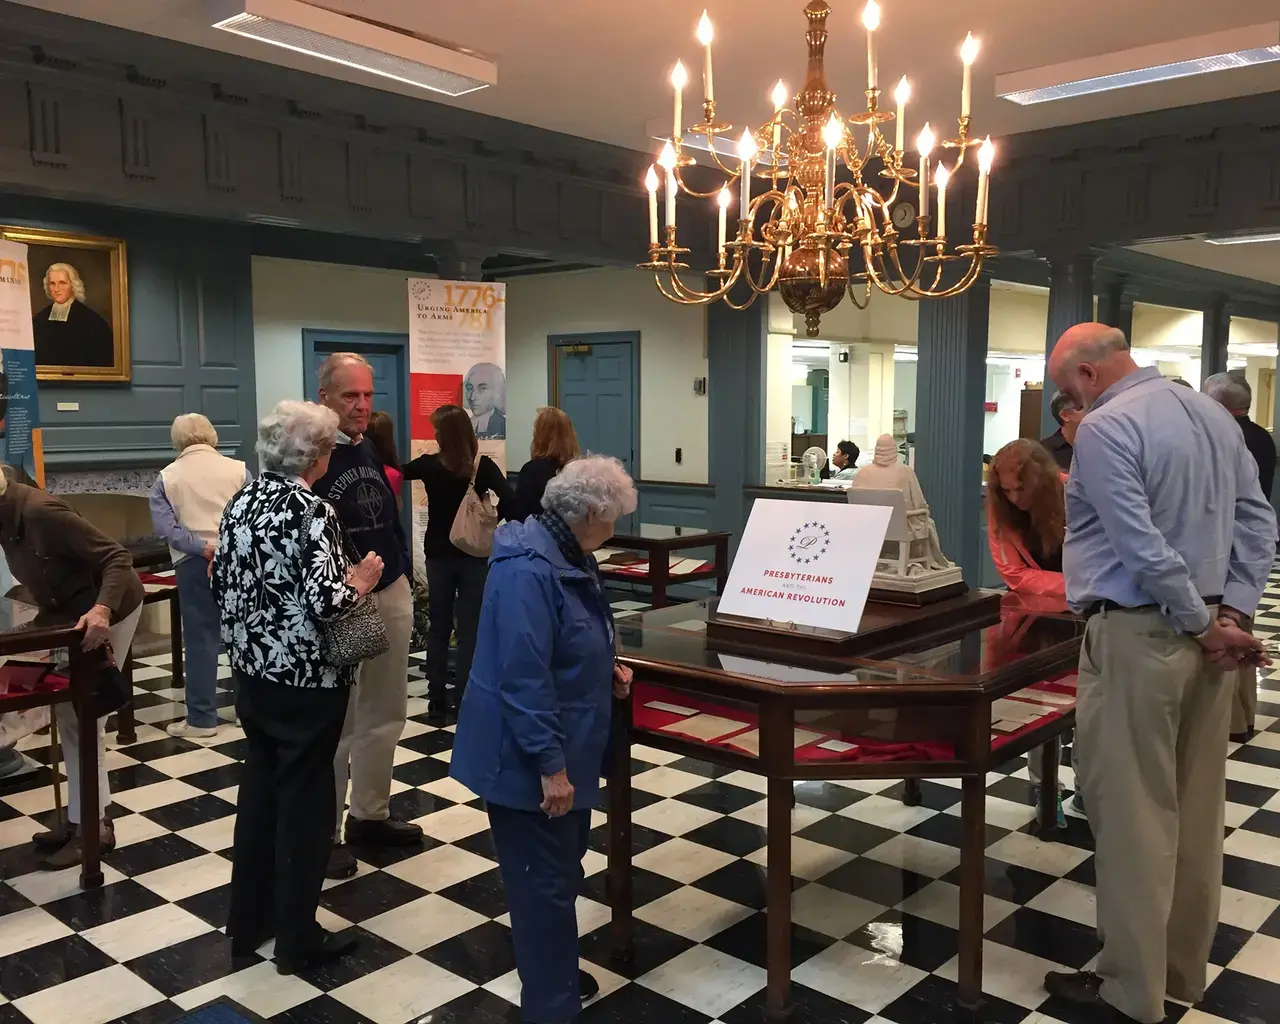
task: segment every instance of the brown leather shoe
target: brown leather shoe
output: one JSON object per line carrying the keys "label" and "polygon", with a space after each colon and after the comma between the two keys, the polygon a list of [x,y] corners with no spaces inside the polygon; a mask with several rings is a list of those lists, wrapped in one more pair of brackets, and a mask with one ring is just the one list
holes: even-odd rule
{"label": "brown leather shoe", "polygon": [[[42,858],[39,862],[40,869],[50,871],[61,870],[80,865],[83,857],[81,838],[78,830],[60,848]],[[109,821],[100,825],[100,852],[104,855],[115,848],[115,839],[113,827]]]}
{"label": "brown leather shoe", "polygon": [[32,842],[38,848],[44,850],[58,850],[75,837],[76,832],[75,827],[68,822],[63,820],[49,830],[36,833],[32,836]]}

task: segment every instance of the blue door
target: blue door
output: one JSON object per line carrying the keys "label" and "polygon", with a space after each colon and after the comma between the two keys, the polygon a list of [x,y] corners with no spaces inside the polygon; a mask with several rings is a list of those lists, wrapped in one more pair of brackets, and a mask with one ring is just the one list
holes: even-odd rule
{"label": "blue door", "polygon": [[617,457],[632,476],[636,477],[636,402],[634,362],[635,348],[634,336],[619,340],[617,336],[583,335],[554,338],[555,404],[569,415],[574,425],[582,450]]}

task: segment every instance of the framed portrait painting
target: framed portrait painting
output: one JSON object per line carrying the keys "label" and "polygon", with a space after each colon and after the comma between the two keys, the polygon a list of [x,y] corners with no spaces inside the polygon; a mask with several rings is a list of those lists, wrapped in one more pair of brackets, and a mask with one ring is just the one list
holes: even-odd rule
{"label": "framed portrait painting", "polygon": [[0,227],[0,238],[27,244],[36,372],[37,379],[68,382],[125,382],[131,377],[126,247],[124,240],[60,231],[18,227]]}

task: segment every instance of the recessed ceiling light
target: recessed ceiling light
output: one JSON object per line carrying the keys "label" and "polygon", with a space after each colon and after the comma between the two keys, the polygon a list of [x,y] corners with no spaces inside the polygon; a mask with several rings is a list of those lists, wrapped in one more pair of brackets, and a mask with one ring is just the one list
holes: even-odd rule
{"label": "recessed ceiling light", "polygon": [[446,95],[459,96],[497,84],[497,64],[475,54],[441,44],[396,27],[355,16],[348,16],[298,0],[210,0],[214,28]]}
{"label": "recessed ceiling light", "polygon": [[1280,21],[1258,25],[1126,50],[1038,68],[997,75],[996,95],[1022,105],[1035,104],[1280,60]]}
{"label": "recessed ceiling light", "polygon": [[1263,242],[1275,242],[1280,241],[1280,231],[1231,236],[1210,237],[1204,239],[1207,243],[1218,245],[1233,245]]}

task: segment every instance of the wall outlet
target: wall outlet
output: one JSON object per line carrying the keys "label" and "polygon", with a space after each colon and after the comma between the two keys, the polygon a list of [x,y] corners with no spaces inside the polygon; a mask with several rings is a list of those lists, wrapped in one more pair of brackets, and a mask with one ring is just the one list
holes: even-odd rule
{"label": "wall outlet", "polygon": [[683,450],[680,446],[675,449],[675,463],[678,465],[682,464],[683,458]]}

